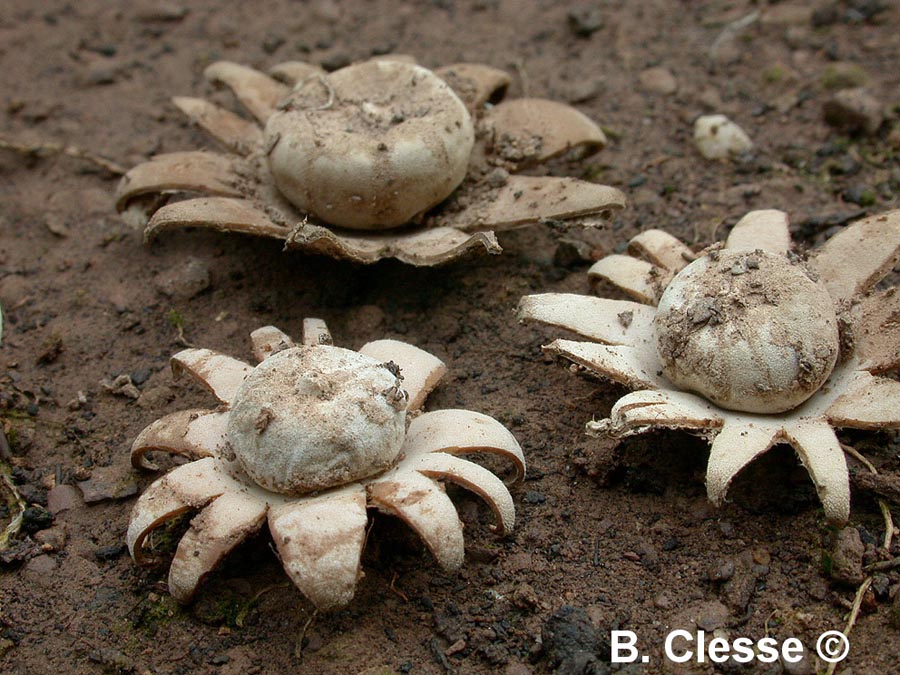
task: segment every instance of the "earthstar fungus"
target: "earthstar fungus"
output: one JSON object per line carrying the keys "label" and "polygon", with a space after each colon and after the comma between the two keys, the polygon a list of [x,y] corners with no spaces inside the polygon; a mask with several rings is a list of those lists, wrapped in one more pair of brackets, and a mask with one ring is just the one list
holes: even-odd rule
{"label": "earthstar fungus", "polygon": [[[201,98],[175,97],[172,103],[229,150],[228,154],[195,151],[161,154],[133,168],[123,177],[117,192],[117,209],[144,226],[147,240],[168,229],[196,226],[284,239],[286,246],[367,263],[391,256],[413,265],[433,265],[449,260],[478,245],[495,254],[500,251],[494,232],[550,220],[581,221],[589,223],[624,205],[624,194],[613,188],[572,178],[517,174],[565,153],[592,154],[607,144],[603,131],[582,113],[566,105],[543,99],[525,98],[500,102],[511,80],[505,72],[479,64],[458,64],[431,71],[406,57],[389,56],[358,63],[330,73],[300,61],[275,66],[269,75],[232,62],[216,62],[206,69],[207,80],[228,86],[257,122],[250,121]],[[194,194],[201,195],[167,203],[171,196]]]}
{"label": "earthstar fungus", "polygon": [[463,409],[420,413],[426,397],[446,371],[443,362],[427,352],[394,339],[369,342],[357,352],[333,346],[324,322],[307,318],[300,346],[272,325],[251,333],[257,367],[209,349],[186,349],[172,357],[173,371],[187,373],[211,391],[220,403],[218,408],[179,411],[161,418],[142,431],[132,446],[132,462],[137,468],[155,469],[147,453],[162,452],[185,456],[190,461],[168,472],[149,486],[134,506],[127,534],[128,549],[137,564],[153,563],[151,537],[153,530],[188,511],[199,510],[178,545],[169,570],[169,590],[179,602],[189,602],[201,581],[235,546],[267,523],[284,569],[301,592],[319,609],[334,609],[350,603],[360,576],[360,558],[367,534],[367,506],[399,517],[418,533],[443,569],[458,570],[464,558],[463,526],[440,480],[457,483],[479,495],[494,512],[498,536],[514,528],[515,508],[506,485],[492,472],[459,456],[469,453],[492,453],[512,462],[515,482],[524,478],[525,463],[519,444],[505,427],[491,417]]}
{"label": "earthstar fungus", "polygon": [[681,242],[660,230],[647,230],[631,240],[628,255],[609,255],[593,265],[588,275],[610,282],[635,299],[630,301],[555,293],[523,297],[518,317],[572,330],[590,341],[556,340],[543,349],[571,361],[576,367],[635,389],[615,404],[608,419],[587,423],[587,432],[621,438],[662,428],[684,428],[701,434],[711,442],[706,481],[709,499],[721,505],[732,480],[746,465],[777,443],[792,444],[810,475],[829,520],[843,522],[850,516],[849,470],[834,428],[900,429],[900,382],[880,375],[900,366],[900,294],[895,287],[874,290],[900,260],[900,209],[865,218],[846,227],[803,260],[792,252],[787,215],[777,210],[750,212],[735,225],[723,247],[711,247],[697,256]]}

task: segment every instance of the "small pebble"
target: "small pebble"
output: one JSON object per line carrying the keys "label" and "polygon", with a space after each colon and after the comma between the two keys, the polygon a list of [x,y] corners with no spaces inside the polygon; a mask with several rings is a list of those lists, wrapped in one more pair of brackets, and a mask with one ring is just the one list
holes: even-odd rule
{"label": "small pebble", "polygon": [[592,5],[585,5],[577,8],[570,9],[568,15],[568,24],[570,29],[576,36],[588,38],[595,32],[604,26],[603,14],[599,7]]}
{"label": "small pebble", "polygon": [[672,73],[668,69],[661,67],[652,67],[642,71],[639,75],[639,80],[644,89],[650,92],[666,96],[672,95],[677,91],[678,87],[677,81]]}
{"label": "small pebble", "polygon": [[136,495],[138,488],[129,465],[122,464],[96,468],[92,471],[89,479],[78,482],[78,487],[81,489],[85,503],[93,503],[101,501],[121,499]]}
{"label": "small pebble", "polygon": [[174,22],[181,21],[188,13],[188,8],[179,4],[156,0],[148,5],[137,10],[136,18],[140,21],[145,23],[162,22]]}
{"label": "small pebble", "polygon": [[154,282],[158,291],[168,297],[178,300],[189,300],[211,287],[211,278],[209,266],[206,262],[198,258],[191,256],[187,260],[175,267],[166,270],[156,275]]}
{"label": "small pebble", "polygon": [[877,132],[883,122],[882,103],[862,88],[853,88],[838,91],[824,104],[823,111],[824,118],[827,123],[841,131],[851,133],[861,132],[872,135]]}
{"label": "small pebble", "polygon": [[523,502],[530,504],[542,504],[546,502],[546,497],[543,493],[531,490],[528,490],[523,497]]}
{"label": "small pebble", "polygon": [[79,508],[82,504],[81,496],[78,490],[74,486],[66,484],[62,484],[53,486],[47,493],[47,506],[49,511],[54,514],[58,514],[62,512]]}

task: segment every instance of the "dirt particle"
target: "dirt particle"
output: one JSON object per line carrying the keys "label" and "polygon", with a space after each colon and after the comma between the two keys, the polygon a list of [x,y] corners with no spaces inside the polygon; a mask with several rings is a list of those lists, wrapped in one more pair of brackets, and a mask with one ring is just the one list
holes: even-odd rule
{"label": "dirt particle", "polygon": [[863,564],[863,557],[865,549],[858,531],[855,527],[844,527],[837,535],[830,556],[830,565],[829,574],[833,580],[843,583],[854,585],[858,584],[864,579]]}

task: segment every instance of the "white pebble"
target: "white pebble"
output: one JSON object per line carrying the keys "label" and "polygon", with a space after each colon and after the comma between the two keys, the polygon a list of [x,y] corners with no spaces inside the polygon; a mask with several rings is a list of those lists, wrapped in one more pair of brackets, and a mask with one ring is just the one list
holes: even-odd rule
{"label": "white pebble", "polygon": [[701,154],[708,159],[724,159],[751,150],[753,146],[753,142],[743,129],[722,114],[699,116],[694,125],[694,140]]}

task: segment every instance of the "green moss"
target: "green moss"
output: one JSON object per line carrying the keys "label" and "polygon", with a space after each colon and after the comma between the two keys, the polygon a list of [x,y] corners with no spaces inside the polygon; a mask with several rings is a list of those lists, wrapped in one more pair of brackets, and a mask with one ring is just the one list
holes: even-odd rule
{"label": "green moss", "polygon": [[142,600],[132,613],[131,620],[134,628],[139,629],[151,636],[156,634],[161,627],[167,624],[181,614],[181,608],[173,598],[167,594],[162,595],[150,592],[147,597]]}
{"label": "green moss", "polygon": [[193,608],[193,614],[200,621],[208,625],[218,626],[223,625],[233,628],[242,628],[250,612],[256,605],[258,601],[256,597],[248,598],[231,593],[223,595],[205,594],[199,597]]}
{"label": "green moss", "polygon": [[167,314],[166,318],[169,324],[176,329],[180,329],[184,327],[184,317],[178,310],[172,309]]}
{"label": "green moss", "polygon": [[763,71],[762,76],[763,81],[768,84],[774,84],[782,81],[787,77],[788,73],[784,67],[777,64]]}
{"label": "green moss", "polygon": [[850,63],[834,63],[828,65],[823,72],[820,81],[824,89],[831,91],[864,86],[868,83],[869,77],[865,70],[856,64]]}

